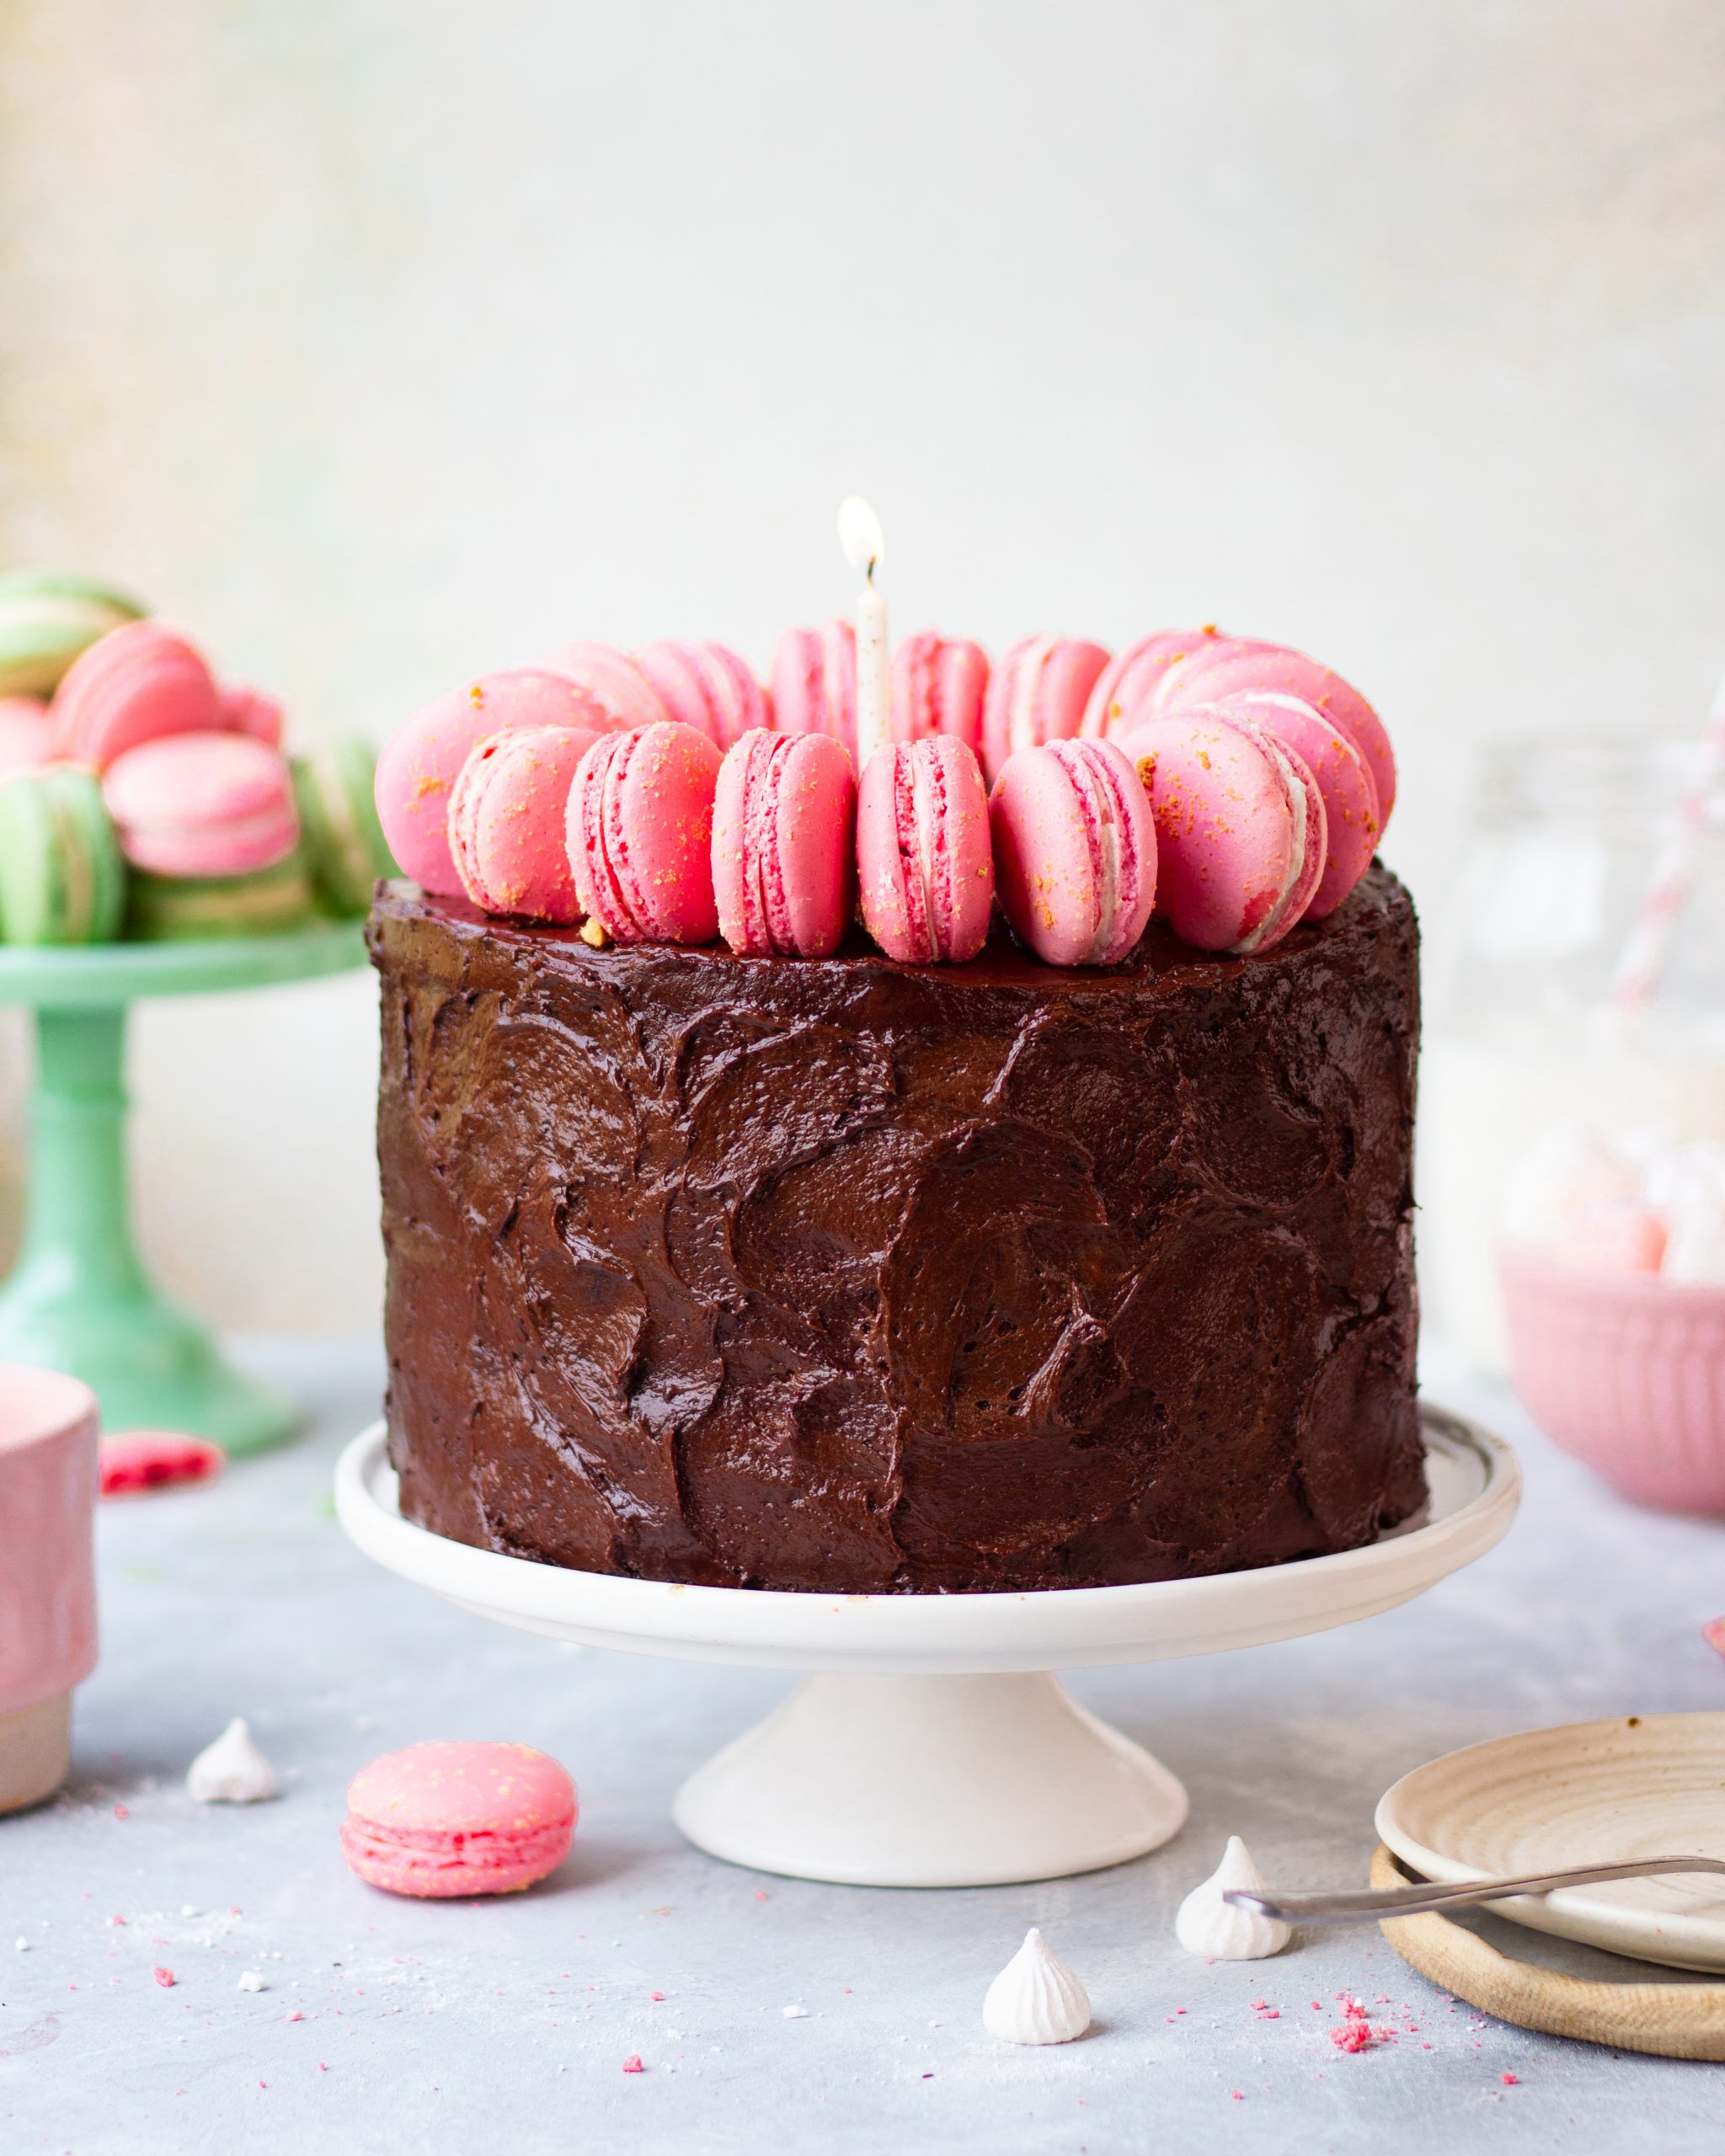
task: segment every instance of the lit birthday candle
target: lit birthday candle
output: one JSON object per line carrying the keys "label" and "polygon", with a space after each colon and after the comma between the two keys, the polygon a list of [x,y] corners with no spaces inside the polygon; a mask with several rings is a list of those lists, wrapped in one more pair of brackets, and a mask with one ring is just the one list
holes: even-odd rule
{"label": "lit birthday candle", "polygon": [[849,563],[865,575],[856,611],[856,658],[857,767],[860,776],[873,753],[890,739],[890,695],[886,602],[875,581],[875,573],[884,556],[884,540],[879,519],[866,501],[850,496],[841,505],[838,521],[840,542]]}

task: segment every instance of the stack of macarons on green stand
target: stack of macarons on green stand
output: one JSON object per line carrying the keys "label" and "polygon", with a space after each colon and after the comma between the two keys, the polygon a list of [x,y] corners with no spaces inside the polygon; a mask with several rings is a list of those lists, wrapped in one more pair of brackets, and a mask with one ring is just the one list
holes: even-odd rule
{"label": "stack of macarons on green stand", "polygon": [[371,751],[360,740],[332,739],[291,758],[282,749],[283,707],[258,688],[219,679],[195,643],[122,595],[75,577],[30,574],[0,579],[0,942],[37,947],[271,935],[366,911],[376,878],[397,873],[375,813]]}
{"label": "stack of macarons on green stand", "polygon": [[1201,953],[1252,957],[1338,908],[1368,869],[1395,796],[1395,761],[1382,723],[1361,694],[1322,663],[1290,648],[1202,628],[1155,632],[1115,654],[1086,639],[1043,634],[1015,642],[995,666],[976,643],[923,631],[891,656],[889,734],[857,771],[857,653],[852,624],[839,619],[782,636],[766,684],[723,645],[660,642],[633,653],[592,643],[569,645],[540,664],[480,676],[414,715],[383,747],[375,778],[381,833],[403,869],[430,894],[607,945],[724,942],[737,957],[829,958],[861,929],[888,958],[907,964],[961,963],[978,957],[998,914],[1028,953],[1052,967],[1108,967],[1132,956],[1154,913],[1177,940]]}

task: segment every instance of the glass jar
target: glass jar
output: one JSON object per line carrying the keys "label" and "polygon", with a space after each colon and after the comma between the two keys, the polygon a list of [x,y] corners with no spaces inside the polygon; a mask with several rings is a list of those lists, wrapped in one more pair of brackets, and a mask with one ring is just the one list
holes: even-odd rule
{"label": "glass jar", "polygon": [[1427,1007],[1416,1169],[1419,1267],[1424,1319],[1436,1335],[1479,1366],[1501,1372],[1506,1362],[1494,1257],[1507,1186],[1534,1147],[1560,1125],[1580,1124],[1632,1145],[1725,1140],[1725,785],[1711,788],[1693,830],[1682,901],[1674,914],[1653,994],[1636,1008],[1614,998],[1614,985],[1682,820],[1683,807],[1709,779],[1705,751],[1694,739],[1527,738],[1494,745],[1484,760],[1454,887],[1434,912],[1426,969]]}

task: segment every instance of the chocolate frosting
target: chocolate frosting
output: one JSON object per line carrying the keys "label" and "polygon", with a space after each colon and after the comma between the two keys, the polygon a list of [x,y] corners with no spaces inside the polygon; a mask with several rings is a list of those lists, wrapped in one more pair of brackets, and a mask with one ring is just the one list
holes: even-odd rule
{"label": "chocolate frosting", "polygon": [[738,958],[720,948],[590,948],[569,931],[504,922],[401,883],[382,889],[367,932],[384,992],[379,1136],[387,1256],[389,1438],[408,1518],[459,1540],[562,1566],[670,1581],[849,1592],[1034,1589],[1188,1577],[1357,1546],[1424,1501],[1414,1400],[1410,1171],[1418,1012],[1417,924],[1406,891],[1377,867],[1331,918],[1247,960],[1200,957],[1154,923],[1135,958],[1110,970],[1055,970],[999,932],[968,965],[901,965],[857,939],[830,961]]}

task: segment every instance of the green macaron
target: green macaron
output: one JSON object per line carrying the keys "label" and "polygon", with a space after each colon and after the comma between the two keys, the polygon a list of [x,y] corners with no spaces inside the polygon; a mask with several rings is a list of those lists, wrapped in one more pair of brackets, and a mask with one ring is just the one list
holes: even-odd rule
{"label": "green macaron", "polygon": [[173,941],[280,934],[302,926],[314,911],[312,881],[303,854],[297,851],[268,867],[248,874],[201,878],[162,877],[135,870],[131,875],[126,918],[127,934],[140,940]]}
{"label": "green macaron", "polygon": [[0,783],[0,937],[8,944],[29,946],[77,945],[105,942],[119,935],[125,907],[126,872],[95,775],[71,765],[54,765],[11,775]]}
{"label": "green macaron", "polygon": [[128,596],[85,579],[56,573],[28,571],[0,576],[0,695],[50,696],[75,659],[88,647],[124,622],[141,617],[145,610]]}
{"label": "green macaron", "polygon": [[369,744],[355,738],[328,740],[291,760],[304,848],[320,900],[338,916],[363,915],[369,909],[376,881],[398,874],[377,816],[374,791],[376,757]]}

